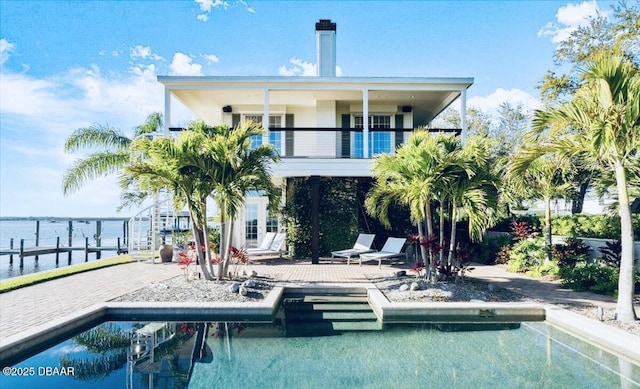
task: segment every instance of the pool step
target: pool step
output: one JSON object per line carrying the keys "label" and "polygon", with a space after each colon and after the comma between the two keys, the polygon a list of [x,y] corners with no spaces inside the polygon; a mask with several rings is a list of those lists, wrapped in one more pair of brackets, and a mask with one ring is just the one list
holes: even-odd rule
{"label": "pool step", "polygon": [[382,326],[368,302],[366,291],[361,292],[335,293],[337,292],[325,293],[301,294],[285,293],[283,303],[285,318],[285,334],[290,337],[299,336],[319,336],[334,335],[346,331],[368,331],[381,330]]}

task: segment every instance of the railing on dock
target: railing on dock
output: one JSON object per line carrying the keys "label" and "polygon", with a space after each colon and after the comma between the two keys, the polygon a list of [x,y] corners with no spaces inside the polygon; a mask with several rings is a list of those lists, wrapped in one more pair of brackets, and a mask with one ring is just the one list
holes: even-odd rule
{"label": "railing on dock", "polygon": [[[95,253],[97,259],[100,259],[103,251],[114,251],[119,255],[127,252],[127,231],[127,219],[121,218],[54,218],[50,217],[44,218],[5,218],[1,220],[5,222],[28,221],[34,220],[35,224],[35,240],[31,240],[29,244],[23,237],[19,241],[19,247],[15,246],[16,238],[10,238],[8,248],[0,248],[0,255],[9,255],[9,263],[12,265],[14,261],[14,256],[18,256],[21,270],[24,266],[24,257],[34,257],[37,262],[40,255],[56,254],[56,265],[59,265],[60,254],[67,253],[69,265],[71,262],[73,251],[84,251],[85,255],[85,261],[88,261],[89,253]],[[60,236],[42,239],[41,234],[41,221],[45,220],[51,223],[67,222],[68,240],[66,246],[61,240]],[[94,220],[96,224],[95,241],[95,246],[89,245],[89,239],[86,235],[82,245],[74,246],[74,222],[88,224]],[[102,245],[103,221],[123,222],[122,238],[117,236],[115,246],[111,245],[106,246]],[[55,238],[55,244],[42,245],[43,240],[50,240]]]}

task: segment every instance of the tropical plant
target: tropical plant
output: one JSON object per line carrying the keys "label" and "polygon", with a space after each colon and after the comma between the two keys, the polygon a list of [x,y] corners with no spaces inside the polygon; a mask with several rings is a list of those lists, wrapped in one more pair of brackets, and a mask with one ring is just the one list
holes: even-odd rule
{"label": "tropical plant", "polygon": [[629,169],[635,168],[635,164],[629,163],[637,157],[640,147],[640,71],[636,65],[618,53],[602,53],[593,60],[582,74],[584,83],[578,90],[572,100],[545,111],[537,111],[532,122],[536,135],[548,131],[550,139],[531,147],[531,155],[539,155],[551,152],[559,153],[570,158],[578,155],[595,166],[612,171],[615,177],[621,224],[621,235],[622,253],[616,312],[619,321],[632,321],[636,319],[633,303],[634,273],[633,238],[633,229],[629,204],[628,179]]}
{"label": "tropical plant", "polygon": [[[130,181],[136,181],[141,187],[156,190],[164,187],[174,194],[174,201],[179,208],[186,204],[191,216],[196,247],[203,247],[205,250],[196,250],[201,268],[206,279],[213,279],[214,272],[211,264],[215,261],[218,265],[218,276],[219,281],[227,273],[232,234],[233,222],[239,209],[244,203],[246,193],[251,190],[263,190],[271,200],[270,205],[276,204],[279,192],[270,179],[267,162],[277,160],[277,155],[272,145],[262,145],[250,150],[251,136],[262,134],[262,128],[251,122],[234,129],[225,126],[211,127],[202,122],[193,122],[178,138],[138,139],[131,147],[140,154],[127,169],[128,174],[122,177],[123,186],[127,186]],[[212,256],[211,249],[204,238],[208,236],[206,201],[210,195],[216,201],[221,214],[221,237],[219,247],[219,257]]]}
{"label": "tropical plant", "polygon": [[580,239],[569,237],[562,243],[554,245],[552,253],[560,268],[575,268],[576,264],[587,261],[589,259],[589,255],[591,248],[583,243]]}
{"label": "tropical plant", "polygon": [[525,148],[524,150],[513,155],[507,169],[507,182],[518,197],[529,200],[542,199],[545,205],[545,222],[544,231],[546,254],[546,261],[550,263],[552,256],[551,199],[560,196],[569,196],[573,188],[573,183],[569,180],[573,170],[569,161],[554,154],[547,154],[532,160]]}
{"label": "tropical plant", "polygon": [[216,202],[221,214],[221,235],[219,251],[222,260],[218,265],[218,279],[227,274],[230,261],[230,249],[232,245],[233,227],[238,213],[245,202],[245,197],[248,191],[261,191],[269,198],[269,210],[275,212],[279,203],[280,195],[280,189],[273,184],[269,168],[270,164],[278,161],[279,157],[275,148],[269,144],[262,144],[256,147],[251,147],[251,137],[262,136],[264,130],[260,125],[252,122],[245,122],[242,126],[231,128],[226,126],[212,127],[207,127],[202,123],[198,125],[208,136],[208,140],[206,144],[206,158],[201,158],[202,163],[201,168],[212,184],[211,196]]}
{"label": "tropical plant", "polygon": [[[445,150],[455,148],[455,141],[453,137],[440,134],[433,135],[421,129],[414,131],[405,144],[397,149],[395,154],[384,154],[377,157],[373,167],[373,175],[376,181],[365,202],[366,209],[372,216],[376,217],[386,226],[390,226],[388,211],[393,203],[398,203],[409,207],[412,221],[418,226],[418,236],[433,235],[433,228],[431,204],[436,195],[438,188],[446,178],[444,174],[446,165],[439,157],[449,154]],[[435,270],[435,257],[427,251],[426,246],[420,246],[422,262],[430,264],[426,276],[430,278]],[[424,230],[426,224],[426,235]]]}
{"label": "tropical plant", "polygon": [[499,220],[501,213],[499,190],[499,181],[488,145],[482,138],[472,137],[462,146],[454,168],[447,171],[450,178],[444,185],[444,197],[450,204],[451,229],[447,264],[454,264],[457,245],[457,222],[460,214],[464,215],[468,222],[468,230],[469,238],[474,242],[482,240],[483,235],[487,228],[493,225]]}
{"label": "tropical plant", "polygon": [[[130,161],[131,154],[130,147],[135,138],[160,132],[163,125],[162,114],[155,112],[148,116],[144,123],[134,129],[133,136],[129,137],[123,133],[108,126],[94,125],[77,129],[66,139],[64,146],[65,153],[73,153],[84,150],[88,150],[90,154],[73,162],[72,166],[65,171],[63,178],[63,193],[66,195],[74,192],[81,188],[87,181],[111,174],[120,172]],[[125,205],[140,200],[145,197],[146,193],[137,191],[134,187],[132,190],[123,192],[122,198]]]}

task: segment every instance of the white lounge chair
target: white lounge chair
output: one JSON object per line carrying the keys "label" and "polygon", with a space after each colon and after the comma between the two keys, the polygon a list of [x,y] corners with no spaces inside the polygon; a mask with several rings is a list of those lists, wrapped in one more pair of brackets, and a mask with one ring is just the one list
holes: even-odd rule
{"label": "white lounge chair", "polygon": [[254,250],[246,252],[250,256],[256,256],[277,255],[281,257],[283,256],[281,255],[287,251],[283,249],[285,244],[286,238],[286,233],[277,233],[274,238],[269,248],[265,250]]}
{"label": "white lounge chair", "polygon": [[406,241],[406,238],[397,238],[389,237],[386,242],[384,246],[380,251],[362,254],[361,253],[359,257],[361,266],[363,260],[378,260],[378,265],[381,269],[381,261],[384,259],[391,259],[395,257],[399,257],[405,255],[401,251]]}
{"label": "white lounge chair", "polygon": [[375,237],[375,234],[359,234],[353,248],[349,249],[341,250],[332,252],[331,262],[332,264],[335,257],[347,258],[347,265],[349,265],[351,257],[355,257],[361,254],[365,253],[372,252],[371,246]]}
{"label": "white lounge chair", "polygon": [[256,248],[250,248],[246,249],[247,254],[250,255],[252,251],[262,251],[269,250],[274,239],[277,233],[273,232],[267,232],[264,237],[260,245]]}

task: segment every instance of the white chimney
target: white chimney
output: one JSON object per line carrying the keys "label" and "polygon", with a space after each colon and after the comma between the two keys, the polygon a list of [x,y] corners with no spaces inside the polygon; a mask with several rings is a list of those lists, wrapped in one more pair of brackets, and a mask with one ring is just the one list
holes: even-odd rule
{"label": "white chimney", "polygon": [[319,77],[336,77],[336,23],[332,23],[330,19],[321,19],[316,25],[316,51],[317,49],[316,74]]}

